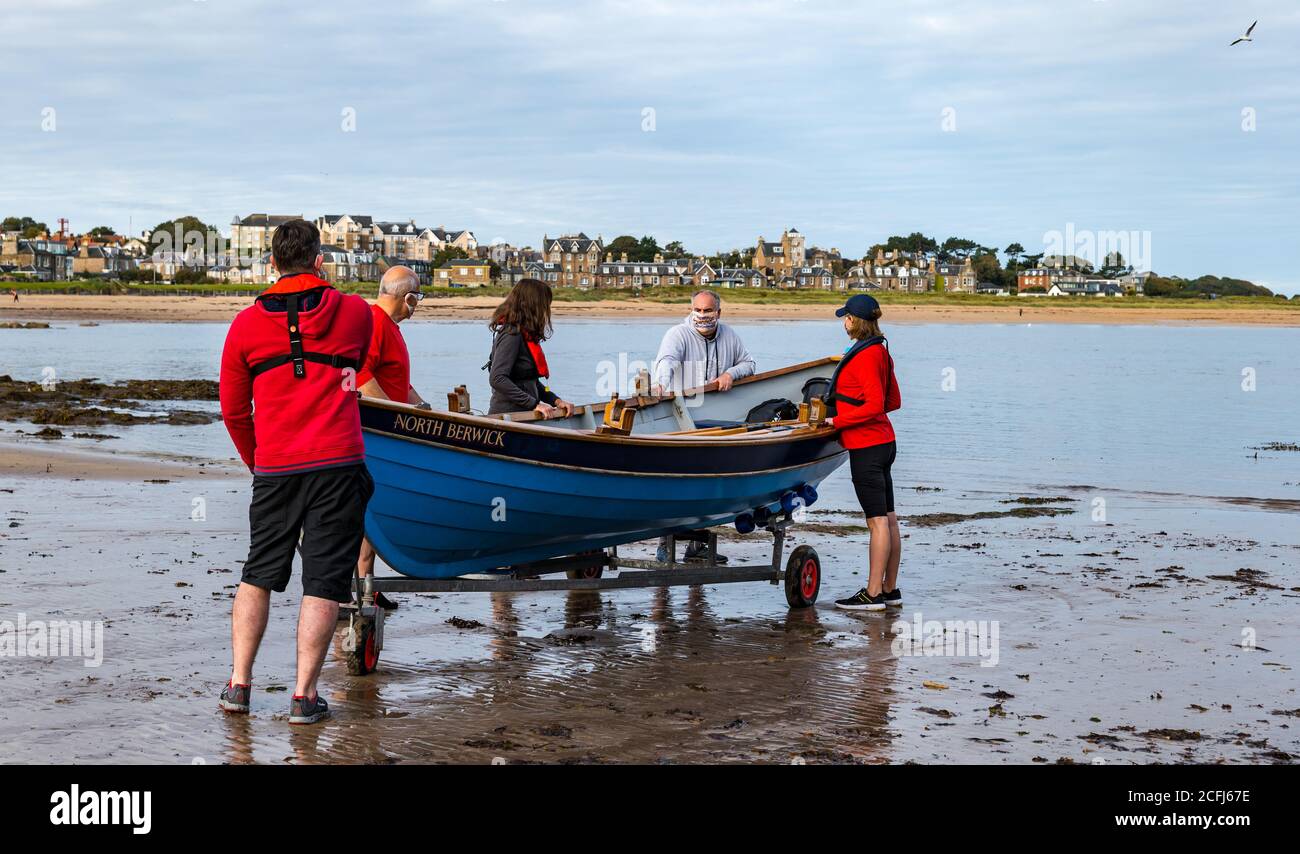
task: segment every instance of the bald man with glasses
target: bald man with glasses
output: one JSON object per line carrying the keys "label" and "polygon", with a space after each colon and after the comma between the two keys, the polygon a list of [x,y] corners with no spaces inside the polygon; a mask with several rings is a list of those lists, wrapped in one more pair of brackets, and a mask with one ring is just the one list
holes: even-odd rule
{"label": "bald man with glasses", "polygon": [[[399,265],[390,268],[382,277],[377,298],[371,306],[373,317],[372,337],[366,359],[357,375],[358,390],[365,397],[396,401],[427,409],[432,408],[416,391],[410,383],[410,360],[407,346],[397,325],[413,316],[419,303],[424,297],[417,274],[408,267]],[[373,572],[375,552],[368,539],[363,539],[358,560],[358,574],[365,577]],[[381,593],[376,593],[376,603],[389,610],[396,608],[397,604]]]}

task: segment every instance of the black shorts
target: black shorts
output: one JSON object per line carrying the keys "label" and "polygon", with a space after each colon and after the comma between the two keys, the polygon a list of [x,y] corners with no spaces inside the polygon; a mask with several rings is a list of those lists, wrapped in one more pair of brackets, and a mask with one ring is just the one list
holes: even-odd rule
{"label": "black shorts", "polygon": [[364,463],[282,476],[254,476],[252,499],[249,512],[251,537],[249,556],[243,570],[242,582],[283,593],[290,578],[294,554],[301,538],[303,595],[343,602],[351,600],[351,584],[363,535],[365,509],[374,487]]}
{"label": "black shorts", "polygon": [[850,450],[849,455],[852,479],[858,499],[867,518],[884,516],[895,509],[891,468],[896,457],[897,449],[895,441],[884,444]]}

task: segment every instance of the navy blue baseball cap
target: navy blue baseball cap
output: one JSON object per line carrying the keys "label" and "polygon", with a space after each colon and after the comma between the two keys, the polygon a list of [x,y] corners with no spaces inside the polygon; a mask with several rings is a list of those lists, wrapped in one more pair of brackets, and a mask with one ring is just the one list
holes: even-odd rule
{"label": "navy blue baseball cap", "polygon": [[849,313],[861,319],[871,319],[875,313],[880,310],[880,305],[874,297],[866,294],[858,294],[849,298],[843,307],[836,310],[836,317],[842,317]]}

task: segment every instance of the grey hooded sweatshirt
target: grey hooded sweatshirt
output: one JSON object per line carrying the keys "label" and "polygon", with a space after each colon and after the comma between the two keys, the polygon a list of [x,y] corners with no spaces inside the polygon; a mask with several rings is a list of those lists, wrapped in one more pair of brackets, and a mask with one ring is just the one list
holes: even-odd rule
{"label": "grey hooded sweatshirt", "polygon": [[734,381],[753,375],[756,365],[737,333],[729,326],[720,322],[713,338],[707,338],[696,331],[688,316],[684,322],[669,329],[662,340],[653,368],[654,382],[667,390],[678,392],[703,385],[714,380],[723,373],[729,373]]}

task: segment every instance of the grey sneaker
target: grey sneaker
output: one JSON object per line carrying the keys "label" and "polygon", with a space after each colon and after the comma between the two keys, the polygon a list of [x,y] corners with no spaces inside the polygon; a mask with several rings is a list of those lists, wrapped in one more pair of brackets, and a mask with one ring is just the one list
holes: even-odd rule
{"label": "grey sneaker", "polygon": [[314,724],[329,717],[330,713],[326,702],[319,695],[310,699],[298,696],[292,697],[288,722],[295,725]]}
{"label": "grey sneaker", "polygon": [[239,714],[247,714],[250,710],[250,703],[251,685],[237,685],[232,682],[224,687],[220,695],[219,705],[225,712]]}

